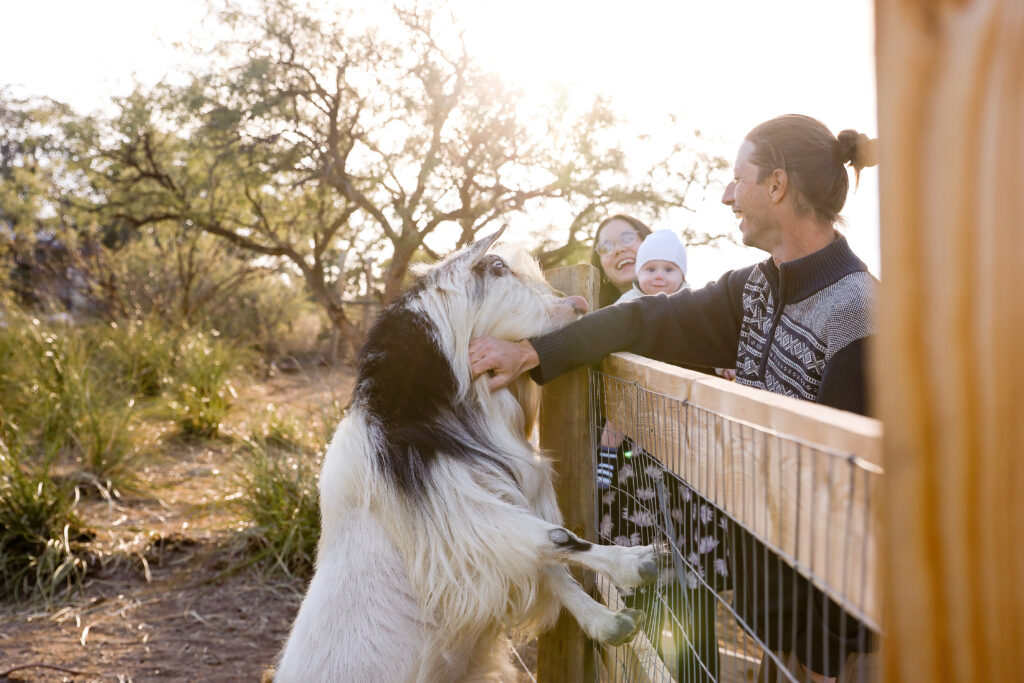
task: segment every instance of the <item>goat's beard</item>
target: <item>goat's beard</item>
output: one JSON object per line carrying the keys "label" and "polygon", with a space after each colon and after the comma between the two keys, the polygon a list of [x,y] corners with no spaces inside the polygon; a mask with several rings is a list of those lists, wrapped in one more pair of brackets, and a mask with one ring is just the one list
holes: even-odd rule
{"label": "goat's beard", "polygon": [[508,386],[509,390],[521,407],[524,418],[524,438],[529,440],[537,423],[541,401],[541,388],[525,373]]}

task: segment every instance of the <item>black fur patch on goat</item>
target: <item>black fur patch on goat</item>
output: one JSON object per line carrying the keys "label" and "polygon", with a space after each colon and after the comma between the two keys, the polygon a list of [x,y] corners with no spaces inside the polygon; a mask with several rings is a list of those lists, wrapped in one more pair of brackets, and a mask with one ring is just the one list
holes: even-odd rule
{"label": "black fur patch on goat", "polygon": [[439,453],[463,460],[487,463],[508,473],[507,467],[494,456],[476,423],[481,418],[472,414],[465,406],[454,405],[457,388],[457,382],[450,363],[437,342],[435,325],[427,316],[409,309],[407,295],[382,312],[369,334],[361,353],[355,400],[365,407],[379,428],[383,438],[376,455],[381,470],[387,478],[408,495],[415,498],[422,493]]}
{"label": "black fur patch on goat", "polygon": [[549,539],[558,547],[563,549],[582,552],[590,550],[592,544],[581,539],[564,528],[558,528],[548,532]]}

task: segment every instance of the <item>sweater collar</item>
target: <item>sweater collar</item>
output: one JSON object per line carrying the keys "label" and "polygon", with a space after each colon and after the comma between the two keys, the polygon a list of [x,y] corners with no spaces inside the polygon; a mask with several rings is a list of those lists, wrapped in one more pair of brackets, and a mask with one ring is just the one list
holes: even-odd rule
{"label": "sweater collar", "polygon": [[807,256],[776,266],[772,258],[758,264],[774,290],[778,293],[780,301],[787,303],[800,301],[806,298],[846,276],[856,272],[867,272],[867,267],[851,250],[845,237],[837,233],[837,238],[827,246]]}

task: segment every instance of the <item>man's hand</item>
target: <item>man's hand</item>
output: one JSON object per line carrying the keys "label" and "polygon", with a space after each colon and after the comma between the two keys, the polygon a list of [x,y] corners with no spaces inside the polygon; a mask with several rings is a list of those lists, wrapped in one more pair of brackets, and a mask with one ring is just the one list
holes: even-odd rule
{"label": "man's hand", "polygon": [[523,373],[539,365],[539,359],[533,346],[526,340],[515,342],[489,337],[479,337],[471,340],[469,346],[470,368],[473,380],[490,371],[491,376],[488,380],[488,386],[491,391],[507,387]]}

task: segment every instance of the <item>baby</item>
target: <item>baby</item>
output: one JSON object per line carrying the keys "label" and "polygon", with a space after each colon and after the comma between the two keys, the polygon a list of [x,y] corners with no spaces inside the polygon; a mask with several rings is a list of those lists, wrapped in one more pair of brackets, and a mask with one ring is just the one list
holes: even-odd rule
{"label": "baby", "polygon": [[[668,230],[660,230],[653,233],[646,238],[638,249],[635,268],[636,286],[642,293],[647,295],[661,293],[670,294],[690,286],[686,281],[687,254],[685,247],[674,233]],[[736,369],[716,369],[717,374],[730,381],[736,378]]]}
{"label": "baby", "polygon": [[685,247],[674,233],[668,230],[660,230],[649,235],[638,248],[635,269],[636,285],[643,294],[672,293],[689,286],[686,280],[687,255]]}
{"label": "baby", "polygon": [[[659,230],[648,235],[637,250],[634,287],[620,298],[617,303],[631,300],[639,296],[662,293],[671,294],[689,285],[684,281],[687,262],[686,248],[671,230]],[[616,454],[625,436],[609,420],[602,431],[600,457],[597,466],[598,484],[600,489],[606,489],[613,482]]]}
{"label": "baby", "polygon": [[[622,296],[617,303],[631,300],[637,296],[663,293],[669,295],[689,286],[686,281],[687,255],[686,249],[676,234],[669,230],[659,230],[648,235],[637,249],[634,288]],[[613,483],[614,463],[618,449],[626,435],[608,421],[602,431],[600,456],[597,468],[599,488],[605,489]],[[736,369],[717,369],[716,373],[728,380],[735,379]]]}

